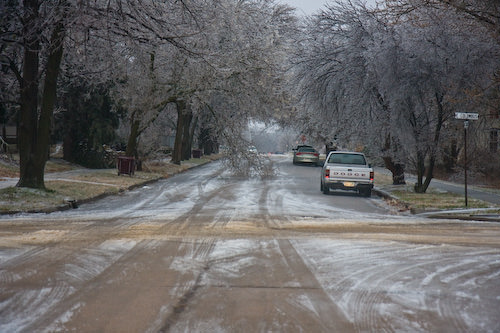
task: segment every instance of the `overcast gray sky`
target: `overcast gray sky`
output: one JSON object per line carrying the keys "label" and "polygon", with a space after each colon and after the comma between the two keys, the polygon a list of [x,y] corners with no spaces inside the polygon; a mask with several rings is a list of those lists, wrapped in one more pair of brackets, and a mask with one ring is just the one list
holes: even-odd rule
{"label": "overcast gray sky", "polygon": [[[316,12],[320,9],[322,9],[327,2],[335,2],[335,0],[279,0],[280,2],[285,3],[297,8],[297,14],[303,14],[310,15]],[[375,5],[376,0],[365,0],[367,4]]]}
{"label": "overcast gray sky", "polygon": [[303,11],[306,15],[310,15],[314,13],[323,7],[327,0],[280,0],[280,2],[289,4],[290,5],[297,8],[298,12],[297,14],[302,14]]}

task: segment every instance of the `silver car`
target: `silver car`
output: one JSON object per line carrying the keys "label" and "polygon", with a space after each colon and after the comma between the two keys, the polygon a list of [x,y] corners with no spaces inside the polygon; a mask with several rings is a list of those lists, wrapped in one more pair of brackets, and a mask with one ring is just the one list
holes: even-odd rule
{"label": "silver car", "polygon": [[308,163],[316,165],[320,164],[319,163],[319,153],[311,146],[301,145],[303,146],[299,146],[294,150],[293,159],[293,164],[304,163]]}

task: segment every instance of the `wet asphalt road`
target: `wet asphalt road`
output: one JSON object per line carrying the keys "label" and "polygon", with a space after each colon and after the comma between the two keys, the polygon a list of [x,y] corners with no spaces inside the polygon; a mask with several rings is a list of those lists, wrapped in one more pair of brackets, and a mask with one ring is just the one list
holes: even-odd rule
{"label": "wet asphalt road", "polygon": [[378,197],[364,198],[348,193],[324,195],[319,190],[319,168],[293,165],[286,157],[275,157],[274,162],[279,174],[269,179],[246,179],[232,176],[220,162],[213,163],[153,184],[70,211],[48,214],[5,216],[0,219],[0,332],[62,331],[95,332],[336,332],[395,331],[418,332],[499,332],[500,284],[500,225],[496,223],[429,220],[399,214]]}

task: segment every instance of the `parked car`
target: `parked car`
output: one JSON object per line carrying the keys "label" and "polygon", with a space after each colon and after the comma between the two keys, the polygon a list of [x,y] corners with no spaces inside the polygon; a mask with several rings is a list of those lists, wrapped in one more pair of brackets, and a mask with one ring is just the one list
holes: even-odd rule
{"label": "parked car", "polygon": [[295,150],[294,148],[293,160],[293,164],[304,163],[310,163],[316,165],[319,163],[319,154],[312,146],[304,145],[299,145]]}
{"label": "parked car", "polygon": [[367,162],[364,154],[356,152],[351,152],[333,151],[328,154],[321,172],[321,190],[324,194],[328,194],[331,189],[339,189],[343,190],[356,191],[360,194],[367,197],[371,196],[371,192],[373,187],[374,177],[374,171]]}
{"label": "parked car", "polygon": [[258,154],[257,148],[255,146],[251,146],[248,148],[248,152],[252,153],[253,154]]}

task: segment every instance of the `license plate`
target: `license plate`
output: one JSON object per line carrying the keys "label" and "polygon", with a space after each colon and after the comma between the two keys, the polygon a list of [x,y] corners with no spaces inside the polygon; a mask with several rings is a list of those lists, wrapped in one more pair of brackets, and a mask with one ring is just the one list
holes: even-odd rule
{"label": "license plate", "polygon": [[355,185],[355,183],[353,182],[345,182],[342,184],[346,187],[354,187]]}

